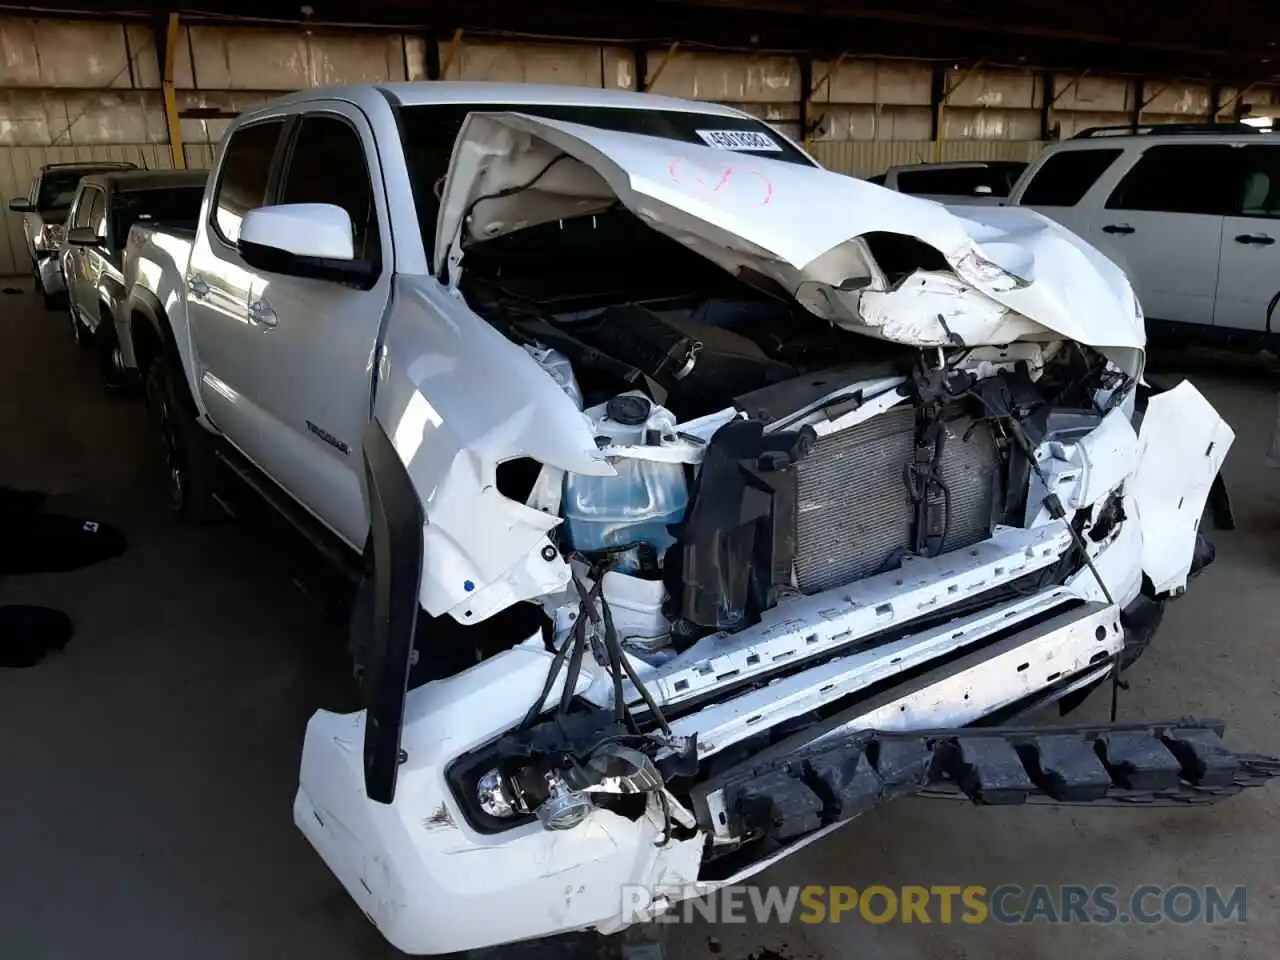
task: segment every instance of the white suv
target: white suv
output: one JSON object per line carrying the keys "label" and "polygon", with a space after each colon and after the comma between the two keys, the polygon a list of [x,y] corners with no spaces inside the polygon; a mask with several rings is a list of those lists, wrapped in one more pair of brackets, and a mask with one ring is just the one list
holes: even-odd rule
{"label": "white suv", "polygon": [[1261,340],[1280,330],[1280,318],[1272,318],[1280,299],[1280,159],[1280,138],[1242,124],[1090,128],[1070,140],[1049,146],[1015,186],[1009,204],[1032,207],[1083,236],[1125,269],[1139,296],[1151,334],[1216,335],[1216,339]]}

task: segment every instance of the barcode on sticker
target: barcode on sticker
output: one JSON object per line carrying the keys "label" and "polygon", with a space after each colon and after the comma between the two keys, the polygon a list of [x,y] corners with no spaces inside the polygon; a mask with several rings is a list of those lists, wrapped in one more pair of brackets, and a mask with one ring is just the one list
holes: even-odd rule
{"label": "barcode on sticker", "polygon": [[746,151],[764,151],[781,152],[782,148],[773,138],[762,132],[751,130],[707,130],[697,129],[696,133],[708,146],[719,149]]}

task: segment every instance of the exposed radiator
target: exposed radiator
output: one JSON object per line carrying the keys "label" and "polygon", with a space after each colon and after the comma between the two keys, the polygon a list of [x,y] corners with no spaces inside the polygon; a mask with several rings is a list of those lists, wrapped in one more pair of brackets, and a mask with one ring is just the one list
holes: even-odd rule
{"label": "exposed radiator", "polygon": [[[798,467],[797,556],[796,567],[797,585],[802,592],[811,593],[839,586],[886,568],[895,554],[911,548],[913,512],[904,479],[904,467],[913,456],[915,410],[903,405],[845,431],[822,438]],[[999,459],[989,427],[965,417],[950,418],[941,461],[941,475],[951,494],[949,527],[942,551],[961,549],[990,536],[999,482]]]}

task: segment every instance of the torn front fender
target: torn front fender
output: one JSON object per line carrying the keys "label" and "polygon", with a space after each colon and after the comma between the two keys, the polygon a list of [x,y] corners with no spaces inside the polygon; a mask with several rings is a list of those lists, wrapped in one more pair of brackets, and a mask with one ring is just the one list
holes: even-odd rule
{"label": "torn front fender", "polygon": [[397,277],[393,308],[377,364],[374,419],[383,425],[417,490],[426,514],[420,603],[430,616],[449,614],[464,623],[477,623],[512,604],[561,590],[569,583],[569,568],[547,536],[561,520],[503,495],[497,487],[497,465],[521,458],[580,474],[611,476],[615,473],[598,449],[586,418],[559,385],[523,350],[472,313],[458,295],[429,279]]}
{"label": "torn front fender", "polygon": [[1142,567],[1157,594],[1182,592],[1195,556],[1196,536],[1209,493],[1234,439],[1234,432],[1196,388],[1185,380],[1173,389],[1151,397],[1140,427],[1138,461],[1132,484],[1132,499],[1143,534]]}

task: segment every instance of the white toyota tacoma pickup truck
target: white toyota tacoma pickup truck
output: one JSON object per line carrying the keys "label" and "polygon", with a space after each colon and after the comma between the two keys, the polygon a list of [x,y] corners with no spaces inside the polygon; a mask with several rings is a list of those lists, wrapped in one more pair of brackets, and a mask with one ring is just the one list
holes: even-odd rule
{"label": "white toyota tacoma pickup truck", "polygon": [[618,92],[514,85],[414,83],[312,91],[283,98],[239,117],[221,145],[194,235],[153,228],[133,237],[127,330],[165,455],[175,508],[197,517],[209,511],[226,467],[314,525],[366,572],[352,618],[352,647],[366,710],[313,715],[306,732],[294,820],[354,899],[395,947],[433,955],[583,929],[613,932],[680,899],[753,874],[878,802],[904,793],[958,789],[981,802],[1223,796],[1274,774],[1273,766],[1225,750],[1215,729],[1186,724],[1012,732],[1007,721],[1038,705],[1075,702],[1146,646],[1165,603],[1210,556],[1198,523],[1233,432],[1188,382],[1159,393],[1143,385],[1144,319],[1124,274],[1081,239],[1029,210],[943,207],[824,170],[768,125],[728,107]]}

